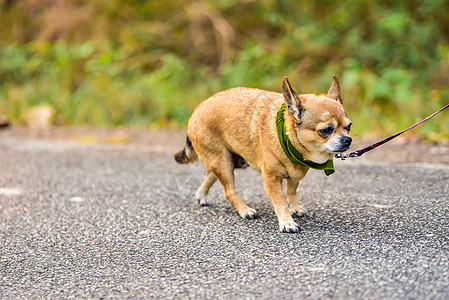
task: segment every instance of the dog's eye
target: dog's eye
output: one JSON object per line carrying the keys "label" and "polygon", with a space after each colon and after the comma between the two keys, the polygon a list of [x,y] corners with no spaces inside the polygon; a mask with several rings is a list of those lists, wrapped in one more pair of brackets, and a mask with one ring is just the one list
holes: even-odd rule
{"label": "dog's eye", "polygon": [[326,127],[318,131],[320,132],[320,133],[324,135],[328,135],[332,134],[334,130],[333,128],[329,126],[330,127]]}
{"label": "dog's eye", "polygon": [[347,131],[348,133],[350,131],[352,123],[350,124],[345,128]]}

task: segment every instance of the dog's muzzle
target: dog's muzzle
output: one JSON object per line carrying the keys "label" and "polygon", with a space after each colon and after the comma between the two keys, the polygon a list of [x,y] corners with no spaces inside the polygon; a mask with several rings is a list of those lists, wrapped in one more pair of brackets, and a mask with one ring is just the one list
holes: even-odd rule
{"label": "dog's muzzle", "polygon": [[352,142],[352,138],[348,136],[344,136],[340,138],[339,143],[339,148],[334,152],[343,152],[347,151],[350,147]]}

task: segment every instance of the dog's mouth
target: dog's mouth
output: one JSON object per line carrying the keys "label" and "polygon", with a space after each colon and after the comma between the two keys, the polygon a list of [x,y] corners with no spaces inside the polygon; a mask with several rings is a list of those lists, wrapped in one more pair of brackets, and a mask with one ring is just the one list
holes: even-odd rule
{"label": "dog's mouth", "polygon": [[340,153],[345,152],[350,149],[352,140],[350,137],[346,136],[345,136],[332,143],[331,143],[330,147],[327,147],[327,148],[329,152],[334,154],[336,153]]}
{"label": "dog's mouth", "polygon": [[345,152],[351,148],[351,146],[349,145],[347,146],[342,146],[338,149],[331,152],[333,153],[341,153]]}

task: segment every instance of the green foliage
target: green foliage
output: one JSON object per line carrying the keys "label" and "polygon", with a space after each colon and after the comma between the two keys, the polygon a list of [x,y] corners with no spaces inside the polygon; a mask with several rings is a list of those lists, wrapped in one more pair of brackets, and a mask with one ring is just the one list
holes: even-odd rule
{"label": "green foliage", "polygon": [[[391,2],[361,0],[351,1],[277,1],[273,0],[247,1],[228,0],[176,1],[67,0],[63,1],[45,0],[41,1],[19,0],[0,3],[0,108],[14,122],[21,122],[28,108],[45,103],[56,109],[56,122],[62,124],[90,124],[96,126],[184,126],[195,106],[214,93],[230,87],[245,86],[279,91],[283,76],[287,74],[297,91],[309,93],[323,93],[327,91],[334,73],[340,78],[345,106],[353,122],[355,135],[386,135],[407,127],[448,103],[449,99],[449,1],[433,0]],[[414,131],[431,140],[449,138],[449,118],[445,112]]]}

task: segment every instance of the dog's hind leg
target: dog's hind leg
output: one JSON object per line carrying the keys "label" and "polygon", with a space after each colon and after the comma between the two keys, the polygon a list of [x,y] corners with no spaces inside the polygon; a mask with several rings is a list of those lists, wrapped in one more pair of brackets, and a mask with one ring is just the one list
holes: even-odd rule
{"label": "dog's hind leg", "polygon": [[297,195],[297,188],[299,183],[298,181],[294,181],[290,178],[287,179],[286,190],[287,200],[290,214],[294,217],[300,217],[304,215],[305,215],[306,211],[304,209],[299,203]]}
{"label": "dog's hind leg", "polygon": [[195,199],[196,199],[199,205],[204,206],[208,205],[207,201],[207,197],[209,190],[214,183],[216,182],[217,178],[212,172],[208,171],[207,170],[206,176],[203,182],[197,190],[195,195]]}
{"label": "dog's hind leg", "polygon": [[223,156],[217,157],[212,162],[208,167],[213,173],[220,181],[223,187],[224,191],[225,198],[236,208],[240,215],[244,218],[252,219],[257,217],[257,212],[253,209],[244,204],[237,194],[235,188],[234,167],[232,159],[232,153],[226,149]]}

